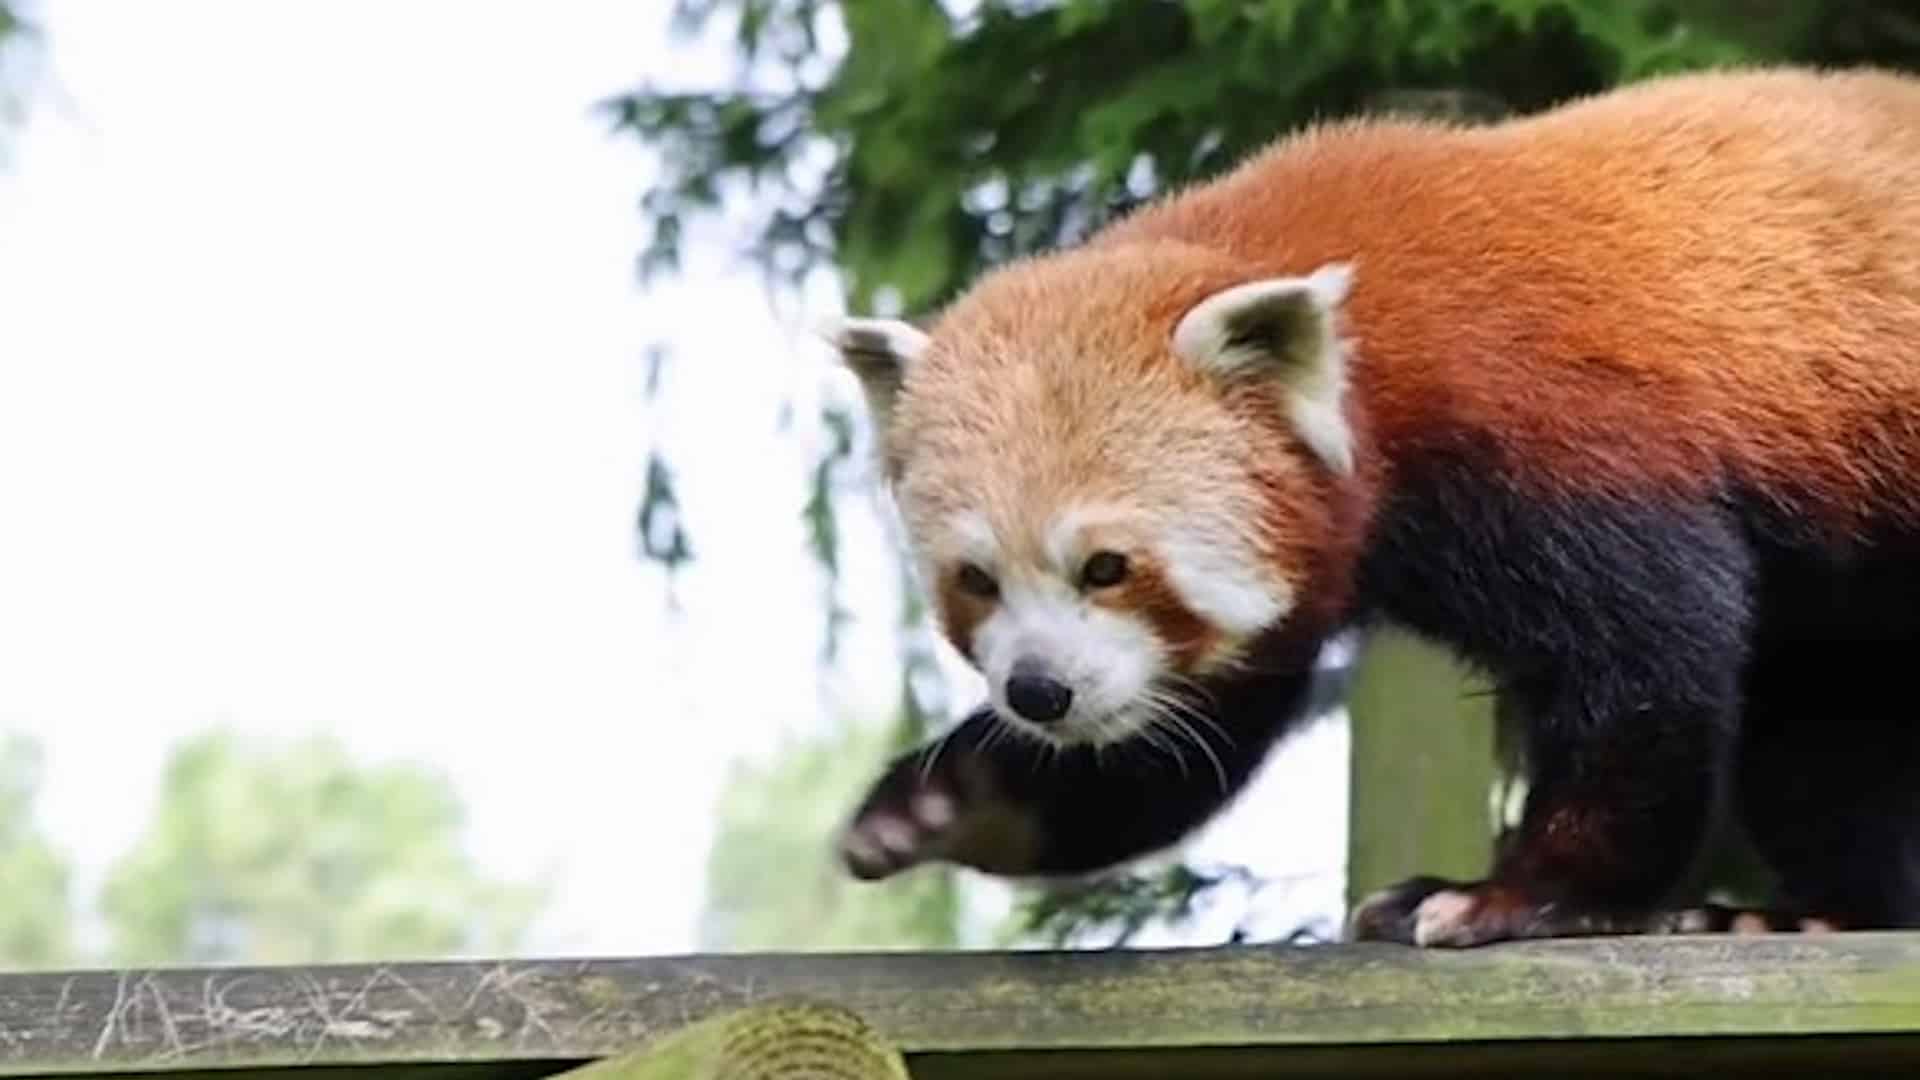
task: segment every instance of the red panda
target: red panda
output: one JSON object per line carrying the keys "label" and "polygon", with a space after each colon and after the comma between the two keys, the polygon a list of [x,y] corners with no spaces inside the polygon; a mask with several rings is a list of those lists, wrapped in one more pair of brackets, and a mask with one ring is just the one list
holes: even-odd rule
{"label": "red panda", "polygon": [[[1920,727],[1881,704],[1920,645],[1920,83],[1888,72],[1773,69],[1668,75],[1486,127],[1387,117],[1332,122],[1288,136],[1228,173],[1143,206],[1080,245],[996,267],[921,330],[901,321],[848,317],[828,330],[871,402],[884,469],[947,638],[985,674],[991,699],[949,734],[894,761],[848,823],[842,857],[864,879],[936,859],[1007,875],[1082,874],[1171,846],[1222,808],[1299,714],[1319,645],[1345,630],[1393,622],[1442,644],[1495,679],[1524,721],[1529,790],[1519,826],[1482,881],[1415,878],[1358,905],[1349,935],[1435,947],[1587,933],[1920,926]],[[1780,881],[1778,904],[1735,920],[1679,896],[1715,813],[1731,806]]]}

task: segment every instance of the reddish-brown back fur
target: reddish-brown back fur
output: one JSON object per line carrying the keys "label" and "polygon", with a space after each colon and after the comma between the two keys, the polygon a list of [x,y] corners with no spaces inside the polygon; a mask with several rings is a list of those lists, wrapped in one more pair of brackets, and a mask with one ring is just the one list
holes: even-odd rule
{"label": "reddish-brown back fur", "polygon": [[[1097,238],[1094,248],[1173,241],[1207,247],[1241,263],[1242,276],[1307,272],[1326,262],[1352,260],[1357,274],[1347,308],[1357,406],[1373,429],[1374,449],[1390,460],[1465,433],[1498,432],[1495,452],[1516,481],[1546,489],[1605,486],[1631,496],[1700,492],[1724,476],[1756,485],[1841,528],[1877,508],[1912,513],[1912,494],[1887,495],[1920,474],[1920,84],[1881,73],[1760,72],[1660,80],[1500,126],[1473,129],[1409,122],[1334,125],[1290,139],[1221,180],[1142,210]],[[1193,289],[1164,280],[1142,304],[1186,300]],[[1113,287],[1088,279],[1089,294]]]}

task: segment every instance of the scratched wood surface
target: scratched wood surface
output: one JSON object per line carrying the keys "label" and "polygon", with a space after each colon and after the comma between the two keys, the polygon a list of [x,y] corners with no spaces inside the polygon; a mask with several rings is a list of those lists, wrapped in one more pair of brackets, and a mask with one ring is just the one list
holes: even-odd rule
{"label": "scratched wood surface", "polygon": [[800,998],[846,1006],[905,1053],[914,1077],[1262,1075],[1284,1063],[1289,1074],[1438,1075],[1505,1064],[1512,1076],[1530,1059],[1563,1076],[1576,1061],[1661,1066],[1723,1059],[1718,1074],[1753,1073],[1812,1054],[1818,1060],[1920,1076],[1920,934],[1627,939],[1537,943],[1449,953],[1380,946],[1197,949],[1142,952],[790,955],[28,974],[0,977],[0,1075],[97,1075],[307,1066],[316,1080],[348,1066],[352,1075],[537,1076],[644,1046],[699,1019],[750,1003]]}

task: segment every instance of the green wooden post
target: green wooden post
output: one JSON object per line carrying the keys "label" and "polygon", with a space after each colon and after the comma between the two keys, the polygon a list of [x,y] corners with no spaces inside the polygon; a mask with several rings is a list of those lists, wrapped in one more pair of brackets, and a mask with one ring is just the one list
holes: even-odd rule
{"label": "green wooden post", "polygon": [[822,1003],[798,1001],[762,1004],[721,1013],[674,1032],[646,1048],[596,1061],[561,1074],[556,1080],[775,1080],[803,1077],[813,1080],[910,1080],[901,1056],[852,1011]]}
{"label": "green wooden post", "polygon": [[1471,677],[1444,651],[1399,630],[1376,631],[1365,644],[1355,669],[1348,700],[1351,732],[1347,898],[1350,906],[1373,891],[1423,872],[1469,879],[1485,873],[1491,857],[1495,822],[1492,800],[1498,778],[1493,695],[1485,684]]}

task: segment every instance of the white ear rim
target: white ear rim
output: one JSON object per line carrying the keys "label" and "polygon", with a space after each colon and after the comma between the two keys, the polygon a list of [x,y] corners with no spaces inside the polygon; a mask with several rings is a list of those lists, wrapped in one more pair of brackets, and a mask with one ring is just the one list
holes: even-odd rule
{"label": "white ear rim", "polygon": [[1318,400],[1294,393],[1289,401],[1289,414],[1298,435],[1331,470],[1342,476],[1350,476],[1354,470],[1354,452],[1352,431],[1337,403]]}
{"label": "white ear rim", "polygon": [[841,371],[851,374],[867,404],[868,416],[875,434],[875,448],[884,462],[887,456],[883,450],[894,422],[895,404],[908,373],[931,343],[928,335],[910,324],[896,319],[831,315],[814,320],[812,331],[836,349]]}
{"label": "white ear rim", "polygon": [[1310,298],[1323,315],[1323,324],[1330,332],[1335,311],[1346,300],[1354,273],[1350,263],[1333,263],[1322,267],[1307,275],[1262,279],[1226,288],[1205,298],[1189,310],[1176,325],[1172,339],[1173,350],[1190,362],[1225,374],[1240,370],[1250,362],[1262,359],[1258,353],[1229,346],[1229,327],[1235,314],[1262,302],[1300,294]]}
{"label": "white ear rim", "polygon": [[892,363],[903,371],[922,355],[931,341],[927,334],[908,323],[897,319],[830,315],[817,319],[813,327],[815,334],[833,346],[846,357],[857,354]]}
{"label": "white ear rim", "polygon": [[[1223,289],[1195,304],[1177,323],[1171,341],[1174,352],[1199,368],[1228,377],[1270,367],[1288,388],[1288,416],[1298,434],[1329,468],[1345,476],[1354,470],[1353,436],[1340,407],[1346,390],[1345,349],[1335,330],[1337,310],[1349,294],[1354,275],[1351,263],[1329,263],[1307,275],[1262,279]],[[1231,328],[1236,314],[1273,300],[1293,297],[1306,297],[1318,312],[1317,328],[1322,339],[1313,345],[1306,363],[1276,364],[1274,357],[1260,350],[1231,344]]]}

